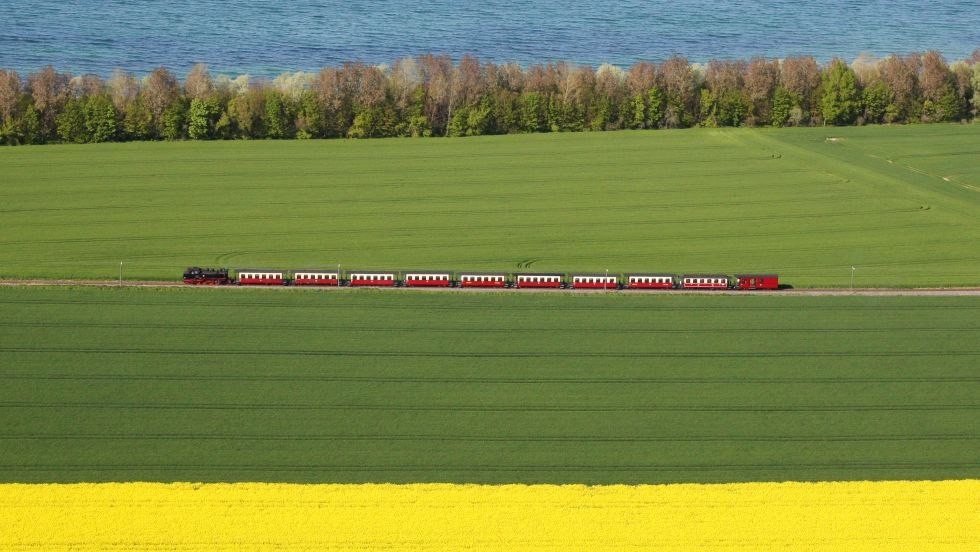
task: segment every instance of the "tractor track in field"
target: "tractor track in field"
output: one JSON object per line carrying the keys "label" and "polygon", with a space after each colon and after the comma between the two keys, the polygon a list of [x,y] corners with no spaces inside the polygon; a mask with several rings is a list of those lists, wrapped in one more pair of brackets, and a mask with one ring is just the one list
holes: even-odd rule
{"label": "tractor track in field", "polygon": [[[653,295],[756,295],[779,296],[899,296],[980,296],[980,287],[958,288],[811,288],[786,289],[775,291],[705,290],[691,289],[653,290],[554,289],[528,288],[523,289],[507,288],[407,288],[366,287],[362,289],[387,290],[398,292],[490,293],[555,293]],[[102,287],[155,288],[222,289],[242,289],[242,286],[190,286],[177,281],[131,281],[71,279],[9,279],[0,281],[0,286],[79,286]],[[328,286],[318,287],[277,286],[246,286],[259,289],[337,291],[353,289],[347,286],[341,287]]]}

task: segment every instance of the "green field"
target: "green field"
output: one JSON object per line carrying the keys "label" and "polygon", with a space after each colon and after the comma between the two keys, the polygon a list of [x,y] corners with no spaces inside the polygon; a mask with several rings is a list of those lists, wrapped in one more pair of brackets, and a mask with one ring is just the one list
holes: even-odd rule
{"label": "green field", "polygon": [[185,265],[302,268],[404,268],[573,271],[778,272],[783,281],[797,287],[849,285],[852,265],[857,286],[947,286],[980,284],[980,125],[918,125],[898,127],[692,130],[486,137],[466,139],[185,143],[133,143],[109,145],[0,148],[0,278],[117,278],[121,261],[125,279],[177,279]]}
{"label": "green field", "polygon": [[391,293],[367,291],[226,290],[105,288],[0,288],[0,482],[72,481],[529,482],[595,483],[980,478],[980,374],[980,297],[841,297]]}

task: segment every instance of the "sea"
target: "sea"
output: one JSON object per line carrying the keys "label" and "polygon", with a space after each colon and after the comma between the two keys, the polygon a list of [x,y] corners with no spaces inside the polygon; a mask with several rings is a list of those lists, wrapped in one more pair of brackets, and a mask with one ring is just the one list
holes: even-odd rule
{"label": "sea", "polygon": [[122,0],[102,1],[0,0],[0,67],[26,73],[50,64],[63,71],[108,75],[117,68],[143,75],[158,66],[167,66],[182,76],[196,62],[206,62],[213,73],[270,77],[284,72],[311,71],[349,61],[388,65],[399,58],[432,52],[458,57],[469,53],[483,60],[527,65],[562,60],[595,67],[605,62],[625,67],[639,60],[660,61],[678,53],[697,63],[718,59],[812,55],[820,61],[937,50],[950,61],[967,58],[980,44],[980,0],[820,0],[716,1],[558,0],[387,0],[286,0],[265,2],[242,0]]}

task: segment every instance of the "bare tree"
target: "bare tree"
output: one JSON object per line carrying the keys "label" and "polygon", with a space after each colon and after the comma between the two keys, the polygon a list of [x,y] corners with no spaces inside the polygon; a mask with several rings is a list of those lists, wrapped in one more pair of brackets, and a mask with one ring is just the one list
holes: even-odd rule
{"label": "bare tree", "polygon": [[938,103],[948,91],[948,87],[951,83],[951,74],[948,66],[943,56],[938,52],[934,50],[930,50],[921,56],[920,83],[921,89],[924,97]]}
{"label": "bare tree", "polygon": [[158,67],[151,72],[144,82],[143,92],[147,107],[155,119],[159,119],[162,114],[180,95],[180,89],[178,81],[172,72],[163,67]]}
{"label": "bare tree", "polygon": [[665,120],[666,126],[677,126],[685,123],[685,119],[692,121],[694,115],[698,110],[700,78],[686,58],[674,55],[660,66],[660,74],[666,90],[668,99]]}
{"label": "bare tree", "polygon": [[734,61],[709,61],[705,75],[705,80],[709,89],[717,94],[734,91],[739,91],[743,89],[746,69],[746,62],[739,60]]}
{"label": "bare tree", "polygon": [[8,71],[0,69],[0,123],[8,121],[13,117],[20,99],[21,93],[21,83],[18,74],[12,70]]}
{"label": "bare tree", "polygon": [[50,65],[28,76],[28,85],[36,107],[42,113],[48,112],[61,107],[68,98],[68,86],[71,78],[69,74],[58,73]]}
{"label": "bare tree", "polygon": [[214,90],[214,84],[207,65],[202,63],[197,63],[192,68],[185,79],[184,87],[186,96],[191,99],[202,99],[211,95]]}
{"label": "bare tree", "polygon": [[419,58],[419,64],[421,68],[426,89],[426,97],[425,114],[434,131],[443,131],[447,128],[449,105],[453,90],[453,68],[451,59],[447,55],[435,56],[427,53]]}
{"label": "bare tree", "polygon": [[911,116],[914,106],[918,103],[919,91],[918,75],[920,63],[920,58],[916,55],[904,57],[893,55],[882,61],[879,65],[880,78],[892,95],[892,103],[886,114],[886,121],[892,121],[904,119]]}
{"label": "bare tree", "polygon": [[596,89],[596,74],[589,66],[580,66],[573,69],[570,73],[567,94],[571,103],[582,108],[586,107],[591,101]]}
{"label": "bare tree", "polygon": [[567,104],[571,101],[572,77],[576,69],[565,62],[560,62],[555,65],[555,81],[556,93],[562,103]]}
{"label": "bare tree", "polygon": [[557,91],[557,86],[555,81],[556,73],[544,65],[536,64],[528,67],[524,74],[524,91],[531,92],[536,92],[545,95]]}
{"label": "bare tree", "polygon": [[498,86],[501,88],[511,92],[521,92],[525,87],[525,76],[523,71],[520,66],[514,63],[508,63],[499,67],[498,72]]}
{"label": "bare tree", "polygon": [[866,52],[859,55],[850,65],[856,76],[861,86],[866,86],[872,82],[880,78],[880,68],[881,60]]}
{"label": "bare tree", "polygon": [[69,83],[72,75],[65,73],[58,73],[50,65],[28,76],[28,86],[34,101],[34,106],[41,115],[42,123],[48,133],[53,133],[55,117],[61,110],[69,98]]}
{"label": "bare tree", "polygon": [[628,78],[629,95],[644,94],[657,84],[657,75],[656,66],[652,63],[645,61],[641,61],[632,65],[629,71]]}
{"label": "bare tree", "polygon": [[779,63],[775,60],[770,61],[763,58],[755,58],[749,62],[745,75],[745,89],[753,106],[754,115],[759,122],[768,123],[771,118],[771,112],[774,94],[779,82]]}
{"label": "bare tree", "polygon": [[486,74],[478,59],[469,55],[464,55],[460,61],[456,73],[456,78],[457,82],[454,87],[454,91],[458,97],[458,101],[463,105],[475,105],[479,100],[487,91]]}
{"label": "bare tree", "polygon": [[[971,85],[972,69],[970,65],[963,61],[959,61],[950,66],[950,70],[953,75],[953,79],[958,97],[965,102],[969,97],[971,90]],[[975,91],[974,94],[979,93]]]}
{"label": "bare tree", "polygon": [[810,117],[818,107],[817,95],[821,81],[821,74],[819,66],[814,58],[809,56],[785,58],[780,65],[780,80],[784,88],[789,92],[798,96],[800,100],[800,105],[805,117]]}
{"label": "bare tree", "polygon": [[353,91],[355,101],[361,105],[370,108],[379,106],[387,99],[387,80],[384,74],[379,67],[360,64],[357,68],[360,74],[357,80],[357,86]]}
{"label": "bare tree", "polygon": [[121,112],[138,96],[140,89],[139,81],[131,74],[118,69],[115,69],[112,76],[106,83],[111,98],[116,109]]}
{"label": "bare tree", "polygon": [[316,77],[310,73],[300,71],[298,72],[285,72],[278,75],[272,80],[272,85],[286,97],[294,101],[298,101],[304,92],[311,88]]}
{"label": "bare tree", "polygon": [[389,83],[395,104],[400,109],[406,109],[411,105],[422,82],[422,76],[417,63],[414,58],[404,58],[397,61],[390,72]]}
{"label": "bare tree", "polygon": [[599,94],[616,104],[620,103],[624,98],[627,91],[627,73],[619,67],[604,62],[596,71],[595,92]]}
{"label": "bare tree", "polygon": [[74,77],[70,81],[70,93],[76,97],[83,97],[96,96],[102,94],[104,90],[104,84],[99,76],[92,74],[86,74]]}
{"label": "bare tree", "polygon": [[329,109],[335,111],[339,109],[343,101],[343,93],[341,89],[340,71],[337,68],[329,67],[321,70],[314,85],[314,90],[320,102]]}
{"label": "bare tree", "polygon": [[[232,78],[226,75],[219,75],[214,81],[214,87],[216,92],[223,97],[229,98],[245,94],[249,90],[252,78],[247,74],[242,74]],[[316,78],[313,74],[310,77],[310,85],[312,85]]]}

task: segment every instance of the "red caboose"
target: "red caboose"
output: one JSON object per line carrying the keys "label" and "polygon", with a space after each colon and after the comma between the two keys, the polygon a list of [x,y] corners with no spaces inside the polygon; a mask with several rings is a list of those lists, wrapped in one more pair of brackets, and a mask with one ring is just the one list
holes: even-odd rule
{"label": "red caboose", "polygon": [[774,274],[739,274],[735,276],[737,282],[736,287],[742,290],[775,290],[779,289],[778,275]]}

